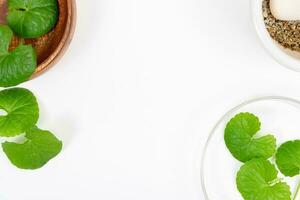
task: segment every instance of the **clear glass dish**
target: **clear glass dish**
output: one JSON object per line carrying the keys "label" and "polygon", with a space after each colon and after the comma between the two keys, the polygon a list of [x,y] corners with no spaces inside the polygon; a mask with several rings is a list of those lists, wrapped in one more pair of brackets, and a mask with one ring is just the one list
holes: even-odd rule
{"label": "clear glass dish", "polygon": [[[225,125],[234,115],[240,112],[251,112],[259,117],[262,125],[259,133],[264,134],[273,134],[277,139],[277,146],[288,140],[300,139],[300,101],[291,98],[276,96],[268,96],[249,100],[231,109],[216,123],[209,136],[203,151],[201,167],[201,183],[203,192],[206,200],[240,200],[242,198],[237,189],[235,182],[236,174],[242,164],[242,163],[234,159],[226,147],[223,138]],[[291,186],[292,193],[294,191],[299,180],[299,176],[292,178],[287,178],[283,179]],[[284,177],[280,173],[280,177]]]}

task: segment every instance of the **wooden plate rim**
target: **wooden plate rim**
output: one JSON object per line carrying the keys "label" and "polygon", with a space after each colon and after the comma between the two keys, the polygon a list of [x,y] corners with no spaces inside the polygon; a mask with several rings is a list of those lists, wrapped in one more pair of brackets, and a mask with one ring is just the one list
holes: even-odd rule
{"label": "wooden plate rim", "polygon": [[68,5],[68,16],[66,28],[62,37],[57,47],[53,53],[43,62],[39,65],[34,73],[30,79],[33,79],[39,76],[48,70],[56,64],[62,57],[65,53],[69,46],[73,38],[75,30],[77,17],[76,5],[76,1],[74,0],[67,0]]}

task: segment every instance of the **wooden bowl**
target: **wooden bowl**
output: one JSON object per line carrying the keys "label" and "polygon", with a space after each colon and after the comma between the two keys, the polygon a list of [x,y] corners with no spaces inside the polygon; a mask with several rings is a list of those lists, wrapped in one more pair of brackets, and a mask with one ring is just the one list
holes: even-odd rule
{"label": "wooden bowl", "polygon": [[[74,32],[76,23],[76,5],[75,0],[58,0],[59,6],[59,18],[58,22],[56,26],[52,31],[41,37],[36,39],[25,39],[25,44],[32,44],[35,48],[37,52],[37,61],[38,65],[34,73],[31,78],[35,78],[56,64],[63,55],[67,49],[73,37]],[[7,6],[7,0],[0,0],[0,24],[6,24]],[[21,41],[22,40],[15,35],[10,46],[10,50],[18,46]]]}

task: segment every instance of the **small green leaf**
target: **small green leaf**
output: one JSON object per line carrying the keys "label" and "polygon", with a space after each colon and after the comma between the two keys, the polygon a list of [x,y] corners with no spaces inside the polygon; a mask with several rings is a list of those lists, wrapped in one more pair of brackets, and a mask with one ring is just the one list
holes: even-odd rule
{"label": "small green leaf", "polygon": [[34,49],[31,45],[20,45],[11,52],[8,52],[8,48],[10,43],[13,36],[12,32],[8,27],[4,25],[0,25],[0,87],[8,87],[17,85],[23,82],[28,80],[35,70],[37,65],[37,58],[36,53]]}
{"label": "small green leaf", "polygon": [[285,183],[280,180],[277,176],[278,172],[273,164],[266,160],[261,158],[255,158],[247,162],[242,166],[237,174],[237,178],[236,180],[238,189],[241,194],[245,200],[290,200],[291,196],[290,187]]}
{"label": "small green leaf", "polygon": [[238,160],[244,162],[251,160],[253,158],[267,158],[271,157],[275,153],[276,149],[276,140],[274,136],[270,135],[266,135],[262,137],[258,138],[254,137],[256,133],[260,130],[260,122],[258,118],[254,115],[250,113],[240,113],[230,120],[226,125],[224,138],[227,147],[233,156]]}
{"label": "small green leaf", "polygon": [[7,89],[0,92],[0,109],[2,109],[8,114],[0,117],[0,137],[12,137],[23,133],[35,125],[38,119],[39,115],[39,110],[37,101],[35,97],[29,90],[20,88],[15,88],[11,89]]}
{"label": "small green leaf", "polygon": [[41,36],[53,29],[57,22],[58,18],[59,9],[58,8],[58,4],[57,0],[8,0],[8,6],[9,10],[8,14],[7,19],[9,25],[17,35],[26,38],[36,38]]}
{"label": "small green leaf", "polygon": [[281,145],[278,149],[276,155],[276,163],[279,169],[285,176],[289,176],[292,177],[298,175],[300,172],[300,140],[296,140],[294,141],[289,141]]}
{"label": "small green leaf", "polygon": [[62,146],[62,142],[57,139],[50,131],[41,130],[35,127],[27,131],[25,136],[27,140],[24,143],[20,144],[10,142],[6,142],[2,144],[3,150],[11,162],[17,167],[23,169],[36,169],[40,168],[46,164],[50,160],[60,153]]}

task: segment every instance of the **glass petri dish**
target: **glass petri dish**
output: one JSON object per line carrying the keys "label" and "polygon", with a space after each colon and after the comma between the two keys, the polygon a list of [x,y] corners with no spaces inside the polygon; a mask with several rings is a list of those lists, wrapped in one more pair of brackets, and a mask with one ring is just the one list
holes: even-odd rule
{"label": "glass petri dish", "polygon": [[[277,96],[268,96],[249,100],[233,108],[220,118],[212,130],[205,145],[202,156],[201,169],[201,183],[204,196],[206,200],[236,200],[243,199],[237,189],[235,180],[237,172],[243,163],[235,160],[226,147],[223,137],[226,124],[235,114],[242,112],[250,112],[258,116],[261,122],[261,129],[257,134],[273,134],[277,140],[277,145],[289,140],[300,139],[300,101],[292,98]],[[291,186],[291,193],[295,190],[299,178],[287,178],[283,179]],[[280,178],[284,176],[279,173]]]}

